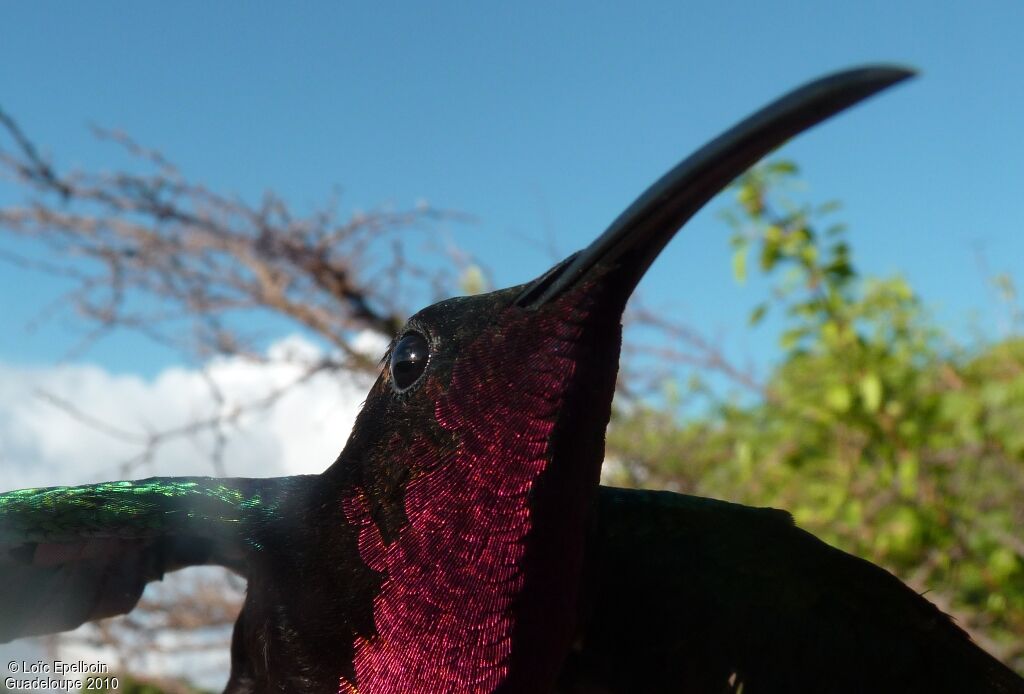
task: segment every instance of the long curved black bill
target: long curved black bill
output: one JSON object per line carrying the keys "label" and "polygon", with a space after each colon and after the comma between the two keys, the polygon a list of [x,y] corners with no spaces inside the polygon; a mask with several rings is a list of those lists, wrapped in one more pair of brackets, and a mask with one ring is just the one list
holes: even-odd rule
{"label": "long curved black bill", "polygon": [[914,75],[910,69],[888,66],[869,66],[840,72],[819,79],[790,92],[733,127],[684,160],[649,188],[628,208],[588,248],[571,256],[525,288],[515,302],[523,308],[536,308],[558,297],[598,265],[619,267],[616,280],[630,293],[656,257],[674,235],[703,205],[762,157],[794,136],[873,95]]}

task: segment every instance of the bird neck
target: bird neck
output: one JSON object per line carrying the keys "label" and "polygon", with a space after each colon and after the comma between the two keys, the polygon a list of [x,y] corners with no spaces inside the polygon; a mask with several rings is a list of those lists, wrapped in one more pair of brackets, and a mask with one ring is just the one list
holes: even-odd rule
{"label": "bird neck", "polygon": [[[596,484],[603,448],[604,417],[580,448],[586,458],[552,473],[553,443],[558,440],[559,416],[581,355],[582,316],[542,320],[510,312],[500,320],[501,329],[481,334],[463,353],[452,369],[450,386],[436,398],[432,421],[420,436],[394,432],[387,440],[384,458],[405,460],[400,510],[389,506],[380,493],[397,475],[367,475],[366,469],[381,470],[382,466],[364,463],[363,479],[342,495],[345,520],[357,530],[361,561],[384,578],[372,602],[375,633],[355,637],[352,681],[342,677],[340,692],[407,692],[420,690],[425,682],[438,691],[491,692],[515,680],[517,690],[548,686],[568,645],[575,619],[575,596],[581,562],[584,517]],[[531,354],[529,364],[495,364],[494,354]],[[540,604],[530,596],[560,595],[557,604]]]}

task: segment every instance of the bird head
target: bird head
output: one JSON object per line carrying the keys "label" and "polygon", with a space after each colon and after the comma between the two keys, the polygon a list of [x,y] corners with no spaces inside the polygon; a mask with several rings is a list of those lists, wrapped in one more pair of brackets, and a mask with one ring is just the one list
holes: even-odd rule
{"label": "bird head", "polygon": [[415,691],[426,681],[439,691],[547,691],[572,640],[587,513],[597,489],[621,346],[621,318],[627,300],[655,258],[682,225],[712,197],[756,161],[789,138],[912,74],[891,67],[870,67],[835,74],[802,87],[754,114],[687,158],[648,189],[587,248],[572,255],[529,283],[485,294],[444,300],[415,314],[392,342],[343,453],[327,474],[339,479],[344,517],[353,532],[361,561],[375,574],[371,622],[355,637],[352,671],[341,681],[341,691]]}

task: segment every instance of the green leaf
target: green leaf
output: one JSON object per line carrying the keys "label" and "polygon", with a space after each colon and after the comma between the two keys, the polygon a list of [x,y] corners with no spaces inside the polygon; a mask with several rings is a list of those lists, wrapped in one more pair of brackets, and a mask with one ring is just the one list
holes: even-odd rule
{"label": "green leaf", "polygon": [[737,283],[744,284],[746,279],[746,271],[747,253],[746,248],[741,248],[733,253],[732,262],[733,275]]}
{"label": "green leaf", "polygon": [[842,413],[846,412],[850,407],[852,399],[849,389],[843,384],[834,384],[827,389],[825,396],[826,405],[831,409],[837,412]]}
{"label": "green leaf", "polygon": [[761,322],[766,314],[769,307],[768,302],[762,302],[755,307],[751,312],[748,321],[750,326],[756,326]]}
{"label": "green leaf", "polygon": [[899,461],[897,468],[897,477],[899,484],[901,493],[906,497],[914,497],[917,495],[918,487],[919,466],[917,457],[913,455],[905,455]]}
{"label": "green leaf", "polygon": [[990,554],[988,562],[989,570],[995,579],[1001,581],[1006,581],[1019,569],[1019,563],[1014,552],[1004,547],[998,547]]}
{"label": "green leaf", "polygon": [[790,352],[797,346],[802,338],[807,334],[806,329],[802,328],[786,330],[780,337],[780,347],[785,351]]}
{"label": "green leaf", "polygon": [[817,206],[816,213],[819,216],[826,215],[841,209],[842,203],[837,200],[830,200]]}
{"label": "green leaf", "polygon": [[861,397],[865,411],[872,414],[877,413],[882,403],[883,387],[881,380],[875,372],[868,372],[861,380],[859,385]]}
{"label": "green leaf", "polygon": [[798,167],[796,163],[790,160],[777,160],[766,163],[765,167],[766,171],[771,174],[784,175],[794,175],[798,174]]}
{"label": "green leaf", "polygon": [[764,203],[761,190],[758,186],[748,183],[741,186],[737,193],[737,197],[740,204],[748,215],[755,219],[759,219],[764,209]]}
{"label": "green leaf", "polygon": [[766,238],[762,246],[760,257],[760,264],[762,271],[767,272],[773,269],[775,265],[781,257],[781,244],[777,241],[770,238]]}
{"label": "green leaf", "polygon": [[820,332],[822,340],[830,347],[834,346],[839,340],[841,333],[839,324],[833,320],[829,320],[824,322],[821,326]]}

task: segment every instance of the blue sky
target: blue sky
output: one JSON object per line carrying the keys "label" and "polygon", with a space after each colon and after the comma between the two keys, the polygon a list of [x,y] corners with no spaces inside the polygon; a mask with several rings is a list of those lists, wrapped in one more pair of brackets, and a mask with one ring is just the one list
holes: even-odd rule
{"label": "blue sky", "polygon": [[[63,166],[112,167],[112,151],[93,142],[88,123],[119,128],[170,156],[188,176],[250,198],[272,188],[300,207],[320,202],[340,184],[346,209],[410,205],[420,199],[473,214],[479,222],[454,230],[457,240],[491,268],[500,284],[518,283],[539,274],[551,261],[537,241],[550,232],[565,254],[585,245],[652,181],[694,148],[778,94],[824,72],[865,62],[897,62],[921,68],[923,76],[795,140],[784,152],[802,166],[810,200],[841,199],[859,266],[869,274],[903,272],[945,323],[966,336],[972,323],[997,334],[993,298],[974,256],[982,248],[992,271],[1007,271],[1024,285],[1024,78],[1024,5],[1018,2],[937,3],[837,3],[650,3],[403,3],[24,3],[0,9],[0,104]],[[748,309],[761,298],[755,287],[738,288],[730,278],[726,229],[713,213],[725,204],[718,200],[671,244],[640,287],[647,302],[724,339],[735,356],[764,364],[774,355],[771,328],[752,334],[744,327]],[[52,327],[29,334],[23,326],[57,291],[50,281],[0,265],[0,309],[9,320],[0,343],[0,362],[38,364],[61,358],[74,336]],[[153,373],[174,357],[125,336],[102,343],[83,357],[115,372]],[[16,195],[0,180],[0,201]]]}

